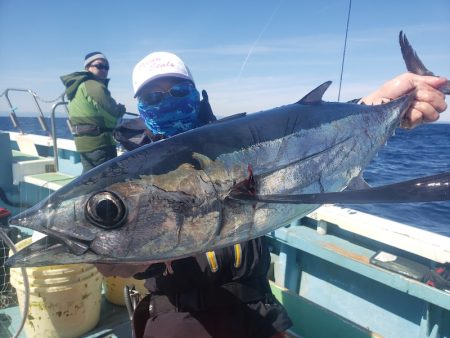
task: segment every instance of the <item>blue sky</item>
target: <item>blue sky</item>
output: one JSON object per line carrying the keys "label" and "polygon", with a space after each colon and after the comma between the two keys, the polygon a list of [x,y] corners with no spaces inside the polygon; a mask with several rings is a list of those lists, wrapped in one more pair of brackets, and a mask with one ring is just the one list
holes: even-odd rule
{"label": "blue sky", "polygon": [[[111,63],[109,89],[116,100],[126,105],[128,111],[137,112],[132,90],[131,73],[134,65],[150,52],[164,50],[176,53],[188,64],[200,89],[207,89],[215,113],[224,116],[244,111],[253,112],[295,102],[324,81],[332,80],[333,84],[325,95],[325,100],[336,101],[338,90],[348,8],[348,0],[324,1],[275,0],[269,1],[120,1],[50,1],[0,0],[0,93],[9,87],[33,89],[45,102],[55,98],[65,90],[58,76],[82,69],[85,53],[102,50]],[[341,96],[341,100],[347,100],[365,95],[388,79],[405,71],[398,43],[399,30],[403,30],[427,67],[439,75],[450,76],[450,0],[417,0],[403,1],[381,0],[353,0]],[[33,110],[33,102],[22,94],[13,94],[12,98],[19,114]],[[0,96],[0,112],[9,111],[5,98]],[[442,115],[441,121],[450,121],[450,109]],[[51,104],[43,104],[44,114],[49,115]]]}

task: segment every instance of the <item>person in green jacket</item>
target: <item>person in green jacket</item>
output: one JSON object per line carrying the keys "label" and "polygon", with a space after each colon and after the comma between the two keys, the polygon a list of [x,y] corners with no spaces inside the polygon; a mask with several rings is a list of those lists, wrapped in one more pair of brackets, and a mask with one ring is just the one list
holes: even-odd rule
{"label": "person in green jacket", "polygon": [[109,64],[107,59],[101,52],[93,52],[86,55],[84,64],[85,70],[72,73],[60,77],[66,88],[66,95],[69,101],[68,107],[70,124],[74,138],[76,148],[80,155],[83,168],[83,173],[108,160],[117,156],[116,143],[113,137],[112,132],[126,111],[125,106],[117,103],[112,97],[107,87],[109,80],[107,77],[109,68]]}

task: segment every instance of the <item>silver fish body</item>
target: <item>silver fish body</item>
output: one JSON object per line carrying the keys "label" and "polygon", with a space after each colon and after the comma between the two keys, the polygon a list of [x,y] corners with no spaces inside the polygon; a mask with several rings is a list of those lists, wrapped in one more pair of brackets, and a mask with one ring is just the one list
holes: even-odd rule
{"label": "silver fish body", "polygon": [[318,205],[294,205],[290,204],[242,203],[226,198],[230,191],[239,184],[244,184],[252,176],[255,195],[278,194],[291,194],[340,191],[346,188],[350,181],[359,175],[391,135],[409,106],[412,97],[406,96],[382,105],[369,106],[347,103],[331,103],[318,100],[330,83],[326,83],[297,103],[209,125],[145,146],[102,164],[62,188],[37,205],[11,219],[10,224],[32,228],[49,236],[10,260],[9,264],[16,266],[34,266],[88,262],[157,262],[186,256],[255,238],[314,210]]}
{"label": "silver fish body", "polygon": [[[231,192],[241,188],[257,196],[291,195],[342,191],[357,178],[398,126],[412,99],[411,94],[381,105],[369,106],[347,103],[323,102],[322,97],[330,82],[318,87],[297,103],[252,114],[224,120],[142,147],[102,164],[71,182],[35,206],[12,218],[10,224],[30,228],[49,235],[10,258],[6,263],[11,266],[37,266],[76,263],[113,263],[156,262],[174,259],[226,246],[260,236],[313,211],[319,205],[257,202],[247,203],[229,197]],[[402,32],[399,37],[402,53],[409,70],[421,74],[432,74],[422,63]],[[441,89],[448,95],[449,83]]]}

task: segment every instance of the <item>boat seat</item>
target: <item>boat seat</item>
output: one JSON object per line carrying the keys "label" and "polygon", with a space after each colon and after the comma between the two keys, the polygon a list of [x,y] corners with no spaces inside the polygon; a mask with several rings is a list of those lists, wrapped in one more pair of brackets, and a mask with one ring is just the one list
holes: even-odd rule
{"label": "boat seat", "polygon": [[40,173],[31,175],[27,175],[23,177],[23,182],[46,188],[50,190],[55,191],[72,181],[76,177],[65,174],[58,172],[48,172],[46,173]]}
{"label": "boat seat", "polygon": [[37,150],[36,143],[29,135],[25,135],[17,134],[16,139],[19,150],[12,150],[12,168],[13,184],[18,186],[20,182],[23,182],[55,191],[63,186],[73,180],[74,176],[55,171],[54,159],[51,157],[44,157],[40,156]]}
{"label": "boat seat", "polygon": [[40,157],[39,155],[30,154],[15,150],[12,150],[13,160],[12,164],[13,184],[16,185],[23,181],[25,176],[46,173],[54,172],[55,171],[53,158]]}
{"label": "boat seat", "polygon": [[18,134],[16,140],[17,146],[18,144],[19,149],[22,153],[29,154],[29,155],[39,157],[39,154],[36,147],[34,140],[32,139],[32,135],[20,134]]}

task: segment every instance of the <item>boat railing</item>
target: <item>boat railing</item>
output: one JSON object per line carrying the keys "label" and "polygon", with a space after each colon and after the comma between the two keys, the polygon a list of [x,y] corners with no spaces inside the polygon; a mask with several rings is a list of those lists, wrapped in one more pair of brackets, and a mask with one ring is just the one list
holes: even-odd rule
{"label": "boat railing", "polygon": [[38,95],[33,91],[29,89],[8,88],[3,92],[10,108],[9,115],[15,128],[19,129],[22,134],[24,133],[16,114],[17,107],[13,105],[9,96],[9,92],[25,92],[29,93],[32,97],[39,114],[37,118],[38,118],[40,124],[42,129],[47,132],[50,137],[52,136],[51,132],[47,126],[43,112],[40,105],[38,101]]}
{"label": "boat railing", "polygon": [[58,171],[59,169],[58,150],[56,132],[55,113],[57,107],[63,105],[65,108],[67,113],[67,106],[68,102],[65,101],[63,96],[61,101],[58,102],[52,105],[51,117],[52,133],[53,147],[54,161],[55,171]]}
{"label": "boat railing", "polygon": [[[55,171],[58,171],[59,166],[58,159],[58,151],[56,131],[55,118],[56,108],[63,105],[67,114],[68,114],[67,106],[68,102],[65,101],[65,97],[64,93],[60,95],[54,100],[44,100],[38,96],[35,92],[29,89],[11,88],[7,88],[0,96],[4,95],[10,109],[9,115],[14,127],[20,131],[20,134],[25,134],[18,118],[16,112],[18,108],[14,106],[10,98],[10,92],[24,92],[30,94],[37,110],[37,118],[41,127],[43,131],[47,133],[52,140],[53,145],[54,165]],[[43,111],[39,102],[39,101],[43,103],[53,103],[51,113],[51,129],[48,128]]]}

